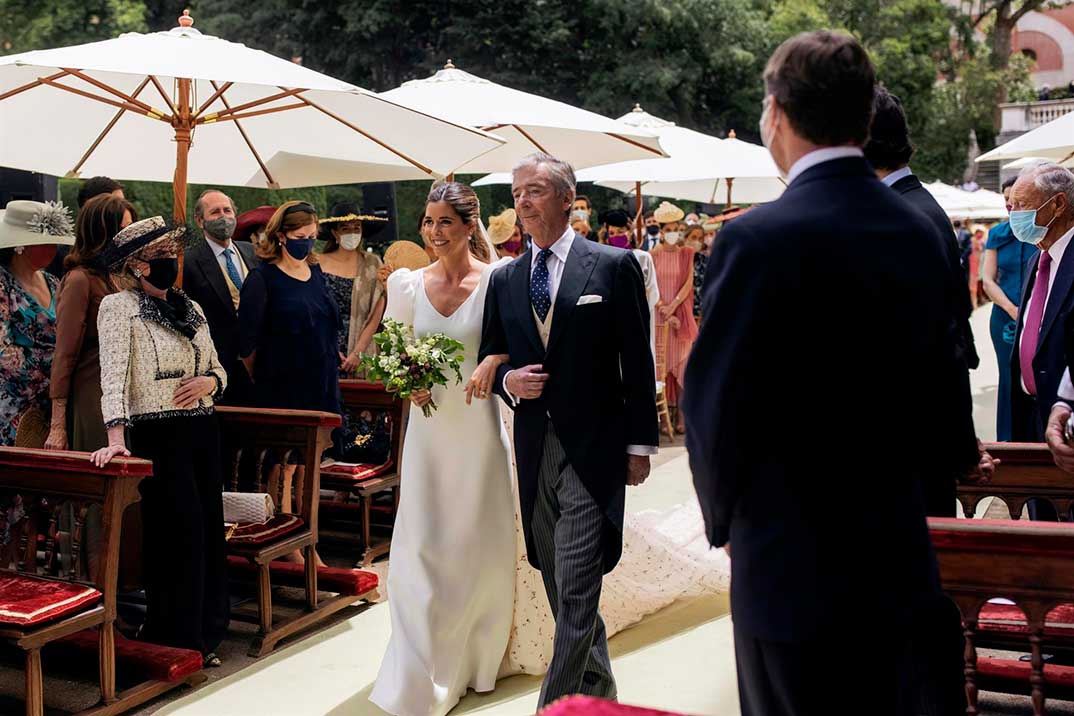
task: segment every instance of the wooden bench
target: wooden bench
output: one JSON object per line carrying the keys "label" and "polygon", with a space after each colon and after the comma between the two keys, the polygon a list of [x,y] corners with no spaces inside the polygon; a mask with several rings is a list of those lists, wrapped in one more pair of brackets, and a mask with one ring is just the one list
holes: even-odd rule
{"label": "wooden bench", "polygon": [[[1065,699],[1074,698],[1074,667],[1044,664],[1041,653],[1054,653],[1064,645],[1070,647],[1069,627],[1051,622],[1054,609],[1074,602],[1074,524],[1005,520],[929,518],[929,527],[939,563],[944,590],[960,609],[964,625],[966,690],[969,703],[967,714],[977,714],[977,697],[979,689],[1031,695],[1035,716],[1044,715],[1046,694]],[[1007,630],[981,629],[981,616],[995,597],[1013,601],[1024,615],[1021,627]],[[1031,652],[1030,663],[995,657],[977,657],[977,647],[985,646]]]}
{"label": "wooden bench", "polygon": [[[369,566],[375,559],[390,552],[391,530],[398,507],[401,459],[410,404],[387,392],[381,384],[358,380],[340,380],[343,402],[349,411],[356,414],[364,410],[387,414],[391,431],[388,462],[382,465],[368,465],[354,474],[345,474],[330,467],[322,471],[321,484],[324,489],[347,495],[354,501],[323,500],[322,505],[326,519],[331,525],[331,529],[325,531],[324,536],[351,543],[355,534],[361,541],[362,551],[358,560],[358,566]],[[374,535],[374,514],[383,518],[382,526],[386,536]]]}
{"label": "wooden bench", "polygon": [[1074,498],[1074,476],[1063,472],[1055,464],[1047,445],[1032,443],[986,443],[984,446],[992,456],[1001,460],[990,482],[983,485],[960,484],[957,489],[957,496],[967,517],[973,516],[979,502],[986,497],[998,497],[1006,503],[1011,519],[1018,520],[1026,503],[1031,497],[1051,502],[1061,520],[1067,521]]}
{"label": "wooden bench", "polygon": [[[321,453],[331,444],[331,431],[341,425],[340,416],[324,412],[218,407],[223,446],[230,446],[224,489],[239,490],[239,466],[244,454],[254,456],[257,491],[271,493],[277,512],[266,524],[242,526],[230,537],[228,545],[232,560],[231,575],[238,578],[254,576],[257,590],[257,611],[253,614],[233,609],[233,618],[251,621],[259,625],[259,632],[249,651],[250,656],[260,656],[271,651],[280,640],[316,624],[343,608],[362,600],[372,601],[377,598],[375,576],[354,582],[354,590],[345,590],[321,602],[318,595],[319,573],[326,573],[326,568],[316,568],[317,555]],[[272,588],[285,582],[304,589],[305,606],[300,613],[277,620],[273,614]],[[292,513],[283,513],[283,481],[274,475],[271,465],[286,466],[293,454],[302,457],[293,479],[291,494]],[[274,561],[297,552],[303,554],[304,566],[297,567],[302,579],[294,584],[295,565]]]}
{"label": "wooden bench", "polygon": [[[25,515],[11,526],[11,538],[0,567],[0,601],[4,604],[0,624],[0,639],[24,652],[26,689],[25,712],[28,716],[43,715],[42,649],[71,653],[77,661],[97,656],[100,693],[100,704],[80,713],[84,716],[107,716],[127,711],[169,690],[203,682],[200,653],[140,643],[134,648],[154,664],[143,670],[143,660],[130,658],[129,641],[116,639],[114,630],[119,552],[123,511],[138,500],[138,482],[152,475],[152,464],[145,460],[117,458],[104,468],[93,467],[87,453],[46,451],[34,449],[0,448],[0,490],[8,496],[20,495]],[[101,505],[101,527],[97,573],[87,580],[79,577],[82,524],[90,504]],[[75,517],[73,555],[66,571],[58,553],[57,536],[61,511],[71,506]],[[150,677],[117,693],[117,653],[122,678],[129,683],[134,672],[148,673]]]}

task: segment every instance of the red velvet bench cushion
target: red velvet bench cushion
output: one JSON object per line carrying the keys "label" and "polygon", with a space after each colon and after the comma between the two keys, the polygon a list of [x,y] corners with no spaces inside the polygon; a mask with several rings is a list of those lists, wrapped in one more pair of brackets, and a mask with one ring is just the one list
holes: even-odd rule
{"label": "red velvet bench cushion", "polygon": [[[194,650],[159,645],[125,638],[117,631],[115,635],[115,654],[117,674],[126,680],[132,675],[138,678],[157,681],[177,682],[202,670],[202,656]],[[50,652],[63,658],[96,660],[98,655],[98,632],[94,630],[84,630],[55,641],[48,647]]]}
{"label": "red velvet bench cushion", "polygon": [[550,705],[540,712],[540,716],[682,716],[673,712],[623,705],[615,702],[586,696],[572,696],[560,700]]}
{"label": "red velvet bench cushion", "polygon": [[[377,574],[362,570],[327,567],[317,567],[319,590],[351,596],[364,594],[376,588],[380,582]],[[283,586],[302,588],[305,584],[305,566],[297,563],[276,561],[270,564],[270,575],[273,583]],[[228,559],[228,568],[237,573],[252,577],[256,574],[256,565],[242,557],[231,555]]]}
{"label": "red velvet bench cushion", "polygon": [[[989,602],[980,609],[978,620],[978,630],[982,632],[999,632],[1025,634],[1029,632],[1025,619],[1025,615],[1017,605],[1000,604]],[[1074,604],[1064,604],[1054,608],[1046,614],[1044,636],[1055,636],[1074,637]]]}
{"label": "red velvet bench cushion", "polygon": [[341,481],[362,482],[388,473],[393,466],[393,460],[389,458],[384,464],[378,465],[364,463],[356,464],[337,463],[321,468],[321,475],[333,482]]}
{"label": "red velvet bench cushion", "polygon": [[97,589],[81,584],[47,579],[10,572],[0,572],[0,623],[22,627],[37,626],[82,611],[97,604],[103,595]]}
{"label": "red velvet bench cushion", "polygon": [[[980,656],[977,663],[977,672],[983,687],[987,688],[1000,682],[1013,693],[1029,693],[1030,689],[1031,664],[1020,660],[986,656]],[[1045,696],[1050,695],[1057,698],[1069,698],[1074,688],[1074,667],[1065,666],[1045,663],[1043,671]]]}
{"label": "red velvet bench cushion", "polygon": [[242,547],[251,547],[265,544],[297,531],[304,526],[304,521],[301,517],[291,514],[278,514],[263,523],[249,523],[239,524],[228,539],[230,545]]}

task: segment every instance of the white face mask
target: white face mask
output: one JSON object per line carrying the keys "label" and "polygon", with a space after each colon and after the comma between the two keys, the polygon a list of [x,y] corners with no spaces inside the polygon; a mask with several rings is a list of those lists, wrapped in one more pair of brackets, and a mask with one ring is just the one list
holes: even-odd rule
{"label": "white face mask", "polygon": [[676,245],[679,241],[681,237],[681,233],[673,231],[671,232],[666,232],[663,237],[665,242],[671,245]]}
{"label": "white face mask", "polygon": [[347,234],[343,234],[340,238],[340,244],[343,249],[348,250],[356,250],[361,245],[362,239],[362,233],[349,233]]}

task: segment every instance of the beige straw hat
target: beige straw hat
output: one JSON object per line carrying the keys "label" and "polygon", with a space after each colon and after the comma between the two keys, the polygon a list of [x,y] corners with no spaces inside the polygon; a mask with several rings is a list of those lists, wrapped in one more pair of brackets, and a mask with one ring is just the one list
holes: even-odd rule
{"label": "beige straw hat", "polygon": [[670,202],[663,201],[654,212],[653,216],[658,223],[663,224],[673,222],[681,221],[684,216],[683,210]]}
{"label": "beige straw hat", "polygon": [[45,244],[73,245],[75,241],[73,221],[67,208],[58,202],[41,202],[25,200],[15,200],[8,203],[5,209],[0,210],[0,249]]}
{"label": "beige straw hat", "polygon": [[499,214],[489,218],[488,231],[489,237],[493,244],[497,246],[504,244],[510,239],[514,232],[517,220],[517,216],[516,212],[513,208],[508,208]]}
{"label": "beige straw hat", "polygon": [[385,252],[384,257],[385,262],[395,269],[405,268],[415,270],[428,266],[431,262],[424,249],[416,243],[405,239],[392,243]]}

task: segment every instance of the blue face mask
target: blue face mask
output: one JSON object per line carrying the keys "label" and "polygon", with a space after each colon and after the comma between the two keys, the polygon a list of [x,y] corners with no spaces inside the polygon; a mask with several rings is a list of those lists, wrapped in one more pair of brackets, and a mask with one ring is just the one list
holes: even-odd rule
{"label": "blue face mask", "polygon": [[305,260],[312,250],[314,243],[314,239],[289,239],[285,243],[284,247],[291,256],[297,260]]}
{"label": "blue face mask", "polygon": [[1037,210],[1023,210],[1010,212],[1009,223],[1012,231],[1017,239],[1023,242],[1036,245],[1045,237],[1050,226],[1058,215],[1054,215],[1051,221],[1045,226],[1039,226],[1036,222],[1037,212],[1055,197],[1047,199]]}

